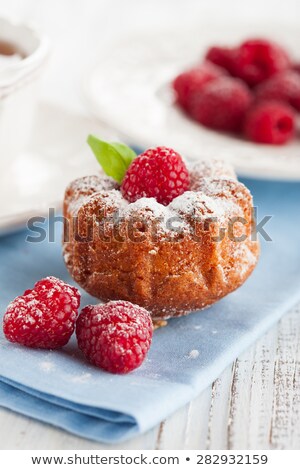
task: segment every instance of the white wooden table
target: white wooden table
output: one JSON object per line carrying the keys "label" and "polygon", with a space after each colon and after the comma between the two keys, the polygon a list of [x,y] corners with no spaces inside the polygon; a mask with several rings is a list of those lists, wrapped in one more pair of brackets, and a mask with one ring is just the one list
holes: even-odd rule
{"label": "white wooden table", "polygon": [[230,365],[214,383],[189,404],[179,410],[148,433],[121,444],[110,446],[79,438],[65,432],[0,408],[0,449],[7,449],[169,449],[249,449],[300,449],[300,304],[284,316],[280,322]]}
{"label": "white wooden table", "polygon": [[[196,399],[146,434],[121,445],[111,447],[115,449],[274,449],[300,449],[300,305],[284,317],[282,321],[224,371],[218,379]],[[177,15],[186,23],[197,15],[203,20],[230,21],[234,10],[235,19],[240,18],[245,21],[263,21],[266,16],[270,22],[297,23],[298,19],[294,14],[298,0],[288,0],[281,2],[253,0],[249,2],[239,2],[235,0],[218,1],[178,0],[91,0],[9,0],[0,0],[0,14],[17,17],[34,22],[51,37],[53,45],[53,52],[43,89],[43,98],[77,111],[87,112],[81,97],[80,86],[83,71],[94,63],[100,50],[109,46],[111,39],[136,29],[150,28],[153,33]],[[8,449],[109,449],[110,447],[75,437],[57,429],[0,408],[0,448]]]}

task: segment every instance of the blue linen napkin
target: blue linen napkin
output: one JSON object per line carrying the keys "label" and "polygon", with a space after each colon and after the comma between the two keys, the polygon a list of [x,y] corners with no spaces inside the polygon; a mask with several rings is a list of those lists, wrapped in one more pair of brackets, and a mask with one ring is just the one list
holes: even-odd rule
{"label": "blue linen napkin", "polygon": [[[230,362],[261,335],[287,311],[300,297],[300,183],[279,183],[249,180],[245,182],[254,194],[259,219],[266,215],[273,215],[272,219],[265,227],[273,242],[263,242],[261,258],[258,267],[244,286],[215,305],[204,311],[194,313],[185,318],[171,320],[168,326],[155,332],[152,346],[146,361],[139,369],[126,376],[116,376],[102,371],[86,363],[77,348],[75,338],[61,351],[46,351],[26,349],[7,342],[0,331],[0,405],[59,427],[81,436],[103,442],[115,442],[127,439],[154,426],[198,394],[214,380]],[[61,226],[59,226],[55,242],[29,243],[25,241],[27,233],[23,232],[0,239],[0,310],[2,314],[10,300],[32,286],[40,278],[53,275],[72,282],[65,268],[61,254]],[[84,293],[82,305],[96,301]]]}

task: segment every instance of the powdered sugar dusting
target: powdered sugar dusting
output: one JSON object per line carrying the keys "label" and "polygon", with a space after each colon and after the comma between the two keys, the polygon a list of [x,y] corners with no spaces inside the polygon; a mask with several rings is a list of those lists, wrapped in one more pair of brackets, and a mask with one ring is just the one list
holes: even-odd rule
{"label": "powdered sugar dusting", "polygon": [[92,376],[91,373],[82,373],[82,374],[77,376],[73,376],[70,380],[70,382],[75,383],[85,383],[89,381]]}
{"label": "powdered sugar dusting", "polygon": [[[225,198],[215,197],[213,189],[219,182],[226,189],[226,184],[219,181],[226,178],[231,178],[237,186],[241,184],[236,181],[235,174],[231,166],[219,160],[214,160],[199,162],[190,169],[191,185],[191,191],[187,191],[173,200],[168,206],[161,205],[153,198],[143,197],[132,203],[125,200],[121,193],[117,184],[110,178],[102,176],[89,176],[76,180],[69,187],[66,192],[66,200],[69,212],[75,217],[82,206],[86,207],[101,204],[111,211],[118,212],[118,216],[127,219],[134,217],[145,217],[149,220],[155,220],[157,230],[162,233],[174,231],[174,227],[167,223],[174,218],[181,229],[188,230],[189,226],[186,216],[216,217],[220,218],[227,217],[232,213],[236,212],[237,205],[232,199],[232,195],[228,192]],[[196,189],[199,185],[203,186],[203,190]]]}
{"label": "powdered sugar dusting", "polygon": [[227,217],[229,211],[227,210],[232,208],[231,207],[230,201],[218,198],[209,197],[202,192],[197,192],[187,191],[182,195],[178,197],[172,201],[169,207],[175,212],[179,213],[183,213],[196,216],[209,217],[216,217],[220,220],[225,214]]}
{"label": "powdered sugar dusting", "polygon": [[191,178],[191,190],[197,190],[197,182],[203,178],[236,179],[236,175],[234,170],[232,166],[228,163],[223,160],[212,158],[214,159],[200,161],[193,165],[190,170]]}
{"label": "powdered sugar dusting", "polygon": [[70,212],[75,216],[82,205],[89,201],[95,194],[103,195],[108,193],[109,200],[117,204],[121,198],[120,196],[119,186],[112,178],[108,177],[103,174],[92,175],[77,179],[72,182],[66,190],[65,199],[69,206]]}
{"label": "powdered sugar dusting", "polygon": [[153,220],[156,224],[161,232],[167,232],[172,230],[170,225],[171,221],[178,224],[183,229],[187,229],[188,227],[184,219],[180,217],[177,211],[172,208],[171,203],[169,206],[165,206],[159,203],[153,198],[141,198],[135,202],[128,205],[122,214],[126,219],[130,219],[132,217],[145,217],[149,220]]}
{"label": "powdered sugar dusting", "polygon": [[124,212],[125,216],[130,216],[138,212],[148,213],[149,217],[159,218],[164,216],[170,213],[169,209],[161,204],[157,202],[155,198],[149,198],[143,197],[134,202],[129,204]]}
{"label": "powdered sugar dusting", "polygon": [[195,349],[193,350],[191,350],[188,356],[189,359],[195,359],[199,357],[199,351]]}
{"label": "powdered sugar dusting", "polygon": [[119,188],[118,184],[111,178],[100,173],[99,175],[91,175],[76,179],[71,183],[72,191],[77,192],[81,194],[89,195],[95,192],[106,191]]}
{"label": "powdered sugar dusting", "polygon": [[248,271],[250,267],[255,265],[257,261],[257,257],[252,252],[247,245],[246,245],[242,243],[237,243],[237,247],[233,254],[233,258],[238,262],[238,266],[239,272],[242,276]]}
{"label": "powdered sugar dusting", "polygon": [[54,370],[55,370],[55,364],[53,362],[47,361],[43,361],[39,363],[39,365],[40,369],[45,372],[50,372]]}

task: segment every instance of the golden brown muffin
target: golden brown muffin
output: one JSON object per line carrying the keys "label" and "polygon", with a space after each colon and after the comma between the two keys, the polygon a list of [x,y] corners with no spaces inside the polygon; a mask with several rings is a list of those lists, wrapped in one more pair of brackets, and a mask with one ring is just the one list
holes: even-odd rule
{"label": "golden brown muffin", "polygon": [[102,300],[121,299],[127,300],[147,308],[154,318],[166,318],[183,315],[195,310],[211,305],[243,284],[256,265],[259,253],[258,242],[251,239],[252,229],[252,198],[250,192],[242,183],[238,182],[232,169],[217,161],[209,163],[201,162],[190,169],[191,189],[175,199],[167,206],[160,205],[154,198],[142,198],[133,203],[126,201],[119,190],[118,185],[109,178],[101,175],[84,177],[73,181],[66,190],[64,203],[65,231],[63,249],[66,264],[74,280],[90,294]]}

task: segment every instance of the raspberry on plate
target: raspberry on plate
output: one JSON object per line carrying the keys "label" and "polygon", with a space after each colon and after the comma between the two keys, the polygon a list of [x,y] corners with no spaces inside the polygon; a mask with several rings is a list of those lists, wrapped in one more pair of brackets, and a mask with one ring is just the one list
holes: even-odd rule
{"label": "raspberry on plate", "polygon": [[300,63],[296,63],[292,64],[292,70],[299,74],[300,74]]}
{"label": "raspberry on plate", "polygon": [[234,66],[236,58],[237,49],[235,48],[213,46],[208,49],[206,54],[205,59],[219,67],[221,67],[227,71],[232,75],[234,75]]}
{"label": "raspberry on plate", "polygon": [[103,305],[88,306],[83,309],[77,321],[76,328],[76,333],[79,347],[87,359],[93,364],[110,372],[122,374],[130,372],[140,366],[144,360],[151,344],[153,329],[151,317],[147,310],[143,308],[126,301],[112,301]]}
{"label": "raspberry on plate", "polygon": [[208,84],[203,88],[202,92],[191,96],[190,110],[193,118],[205,126],[214,129],[223,131],[238,132],[241,128],[245,113],[249,107],[252,99],[252,95],[246,85],[239,80],[229,77],[221,77]]}
{"label": "raspberry on plate", "polygon": [[160,203],[167,206],[173,199],[182,194],[189,189],[190,181],[189,173],[185,164],[181,156],[171,148],[163,147],[158,147],[149,149],[134,159],[127,170],[121,185],[121,192],[126,200],[133,202],[143,197],[154,198]]}
{"label": "raspberry on plate", "polygon": [[26,290],[23,295],[16,298],[8,305],[3,321],[3,329],[5,336],[9,341],[33,348],[55,349],[64,346],[69,340],[75,328],[75,324],[80,303],[80,294],[77,289],[54,277],[48,277],[37,282],[32,290]]}
{"label": "raspberry on plate", "polygon": [[179,105],[185,109],[186,109],[189,101],[190,94],[195,91],[200,91],[205,84],[225,74],[227,72],[209,62],[205,62],[197,67],[193,68],[182,73],[178,75],[175,79],[172,84],[176,94],[176,98]]}
{"label": "raspberry on plate", "polygon": [[261,84],[256,88],[255,93],[256,97],[260,100],[272,100],[281,101],[285,102],[289,104],[297,110],[300,111],[300,76],[297,72],[290,70],[286,70],[288,71],[280,72]]}
{"label": "raspberry on plate", "polygon": [[269,78],[276,73],[287,69],[290,67],[291,63],[287,53],[282,47],[275,43],[264,39],[250,39],[241,44],[241,45],[238,49],[234,65],[234,75],[237,76],[246,82],[250,86],[254,86]]}
{"label": "raspberry on plate", "polygon": [[280,145],[285,143],[291,139],[294,133],[295,125],[295,119],[293,109],[288,105],[281,102],[271,101],[266,101],[254,105],[249,111],[246,116],[244,126],[244,134],[249,140],[260,143]]}

